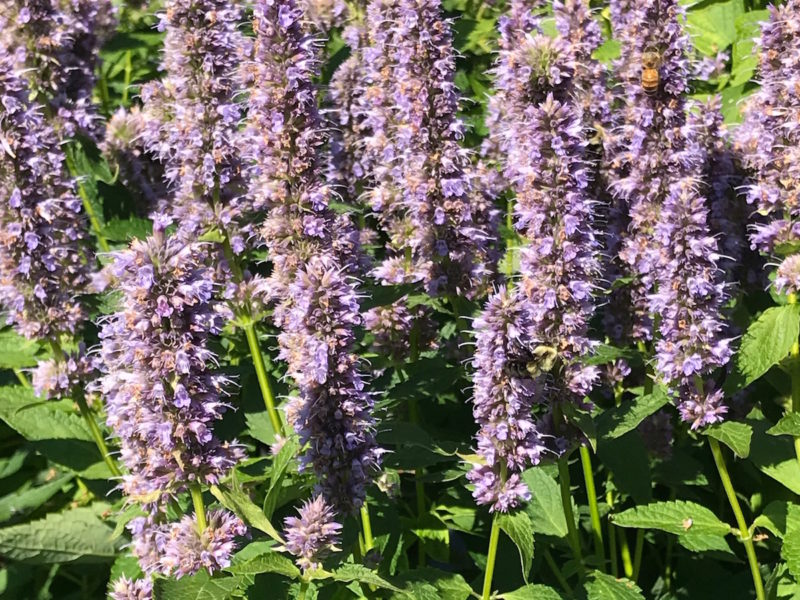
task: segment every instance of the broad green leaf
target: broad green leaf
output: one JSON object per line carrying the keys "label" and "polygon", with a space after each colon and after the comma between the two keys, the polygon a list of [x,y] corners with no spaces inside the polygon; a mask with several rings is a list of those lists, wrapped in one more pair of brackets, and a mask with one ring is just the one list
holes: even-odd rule
{"label": "broad green leaf", "polygon": [[642,506],[637,506],[612,516],[613,523],[620,527],[656,529],[679,535],[690,534],[726,535],[731,531],[730,526],[717,518],[712,511],[696,503],[679,500],[658,502]]}
{"label": "broad green leaf", "polygon": [[227,577],[217,577],[211,578],[206,571],[200,571],[196,575],[177,579],[156,579],[153,588],[153,600],[228,600],[233,592],[237,589],[242,581],[240,577],[235,576]]}
{"label": "broad green leaf", "polygon": [[767,430],[768,434],[776,436],[785,435],[789,435],[795,437],[800,437],[800,413],[793,412],[789,412],[782,417],[777,424]]}
{"label": "broad green leaf", "polygon": [[536,584],[530,584],[513,591],[502,594],[498,597],[503,600],[563,600],[564,597],[558,592],[552,588],[544,585]]}
{"label": "broad green leaf", "polygon": [[588,600],[645,600],[641,590],[635,583],[627,579],[617,579],[612,576],[598,571],[594,571],[591,576],[591,580],[585,586]]}
{"label": "broad green leaf", "polygon": [[225,570],[235,575],[253,575],[261,573],[277,573],[295,579],[300,577],[300,571],[291,559],[273,550],[272,551],[258,556],[243,563],[233,565]]}
{"label": "broad green leaf", "polygon": [[496,516],[499,526],[509,537],[517,547],[520,557],[523,579],[527,582],[531,568],[534,552],[534,540],[533,527],[530,519],[527,513],[521,511],[517,511],[513,513],[501,513]]}
{"label": "broad green leaf", "polygon": [[786,523],[786,530],[781,551],[781,556],[785,561],[790,572],[796,579],[800,579],[800,506],[793,504],[789,504]]}
{"label": "broad green leaf", "polygon": [[274,457],[270,477],[270,485],[264,501],[263,507],[266,518],[271,519],[277,504],[283,480],[286,474],[287,470],[298,450],[298,445],[294,438],[289,438],[283,445],[279,451]]}
{"label": "broad green leaf", "polygon": [[284,541],[280,535],[262,511],[244,492],[237,490],[219,488],[218,486],[211,486],[210,491],[221,504],[238,515],[245,523],[265,533],[283,545]]}
{"label": "broad green leaf", "polygon": [[796,304],[772,307],[764,311],[756,321],[751,324],[743,337],[736,361],[737,372],[743,379],[744,385],[749,385],[786,357],[800,334],[800,305]]}
{"label": "broad green leaf", "polygon": [[752,427],[744,423],[732,421],[725,421],[725,422],[713,425],[702,431],[703,434],[713,438],[721,442],[730,448],[735,454],[741,458],[748,458],[750,451],[751,438],[753,433]]}
{"label": "broad green leaf", "polygon": [[599,416],[597,420],[598,435],[602,438],[618,438],[636,428],[643,420],[657,411],[663,406],[669,402],[669,398],[664,388],[656,387],[651,394],[639,396],[631,400],[625,401],[619,406],[606,411]]}
{"label": "broad green leaf", "polygon": [[592,57],[604,64],[609,65],[621,55],[621,44],[618,40],[608,39],[592,53]]}
{"label": "broad green leaf", "polygon": [[779,482],[796,494],[800,494],[800,467],[798,463],[792,440],[785,436],[772,436],[765,433],[772,426],[758,409],[754,409],[749,414],[746,421],[753,429],[749,461],[765,474]]}
{"label": "broad green leaf", "polygon": [[402,592],[391,595],[392,600],[414,600],[427,597],[438,600],[466,600],[472,595],[472,589],[460,574],[450,573],[431,568],[423,568],[404,572],[392,580],[398,587],[402,586]]}
{"label": "broad green leaf", "polygon": [[760,33],[760,21],[766,21],[769,17],[768,10],[756,10],[739,15],[736,19],[735,24],[737,39],[733,44],[731,55],[732,59],[731,78],[729,85],[736,87],[748,83],[756,72],[758,64],[758,55],[755,49],[755,39]]}
{"label": "broad green leaf", "polygon": [[32,390],[17,386],[0,387],[0,418],[24,437],[30,441],[65,439],[92,441],[90,432],[70,401],[42,401],[34,396]]}
{"label": "broad green leaf", "polygon": [[724,536],[718,535],[700,534],[696,533],[692,534],[678,535],[678,542],[687,549],[693,552],[717,551],[732,555],[734,554]]}
{"label": "broad green leaf", "polygon": [[768,530],[778,537],[783,538],[786,532],[789,506],[786,501],[772,501],[764,509],[761,514],[756,517],[753,522],[753,527],[762,527]]}
{"label": "broad green leaf", "polygon": [[13,454],[9,457],[0,459],[0,479],[8,477],[18,472],[22,467],[30,453],[30,450],[24,448],[15,450]]}
{"label": "broad green leaf", "polygon": [[598,447],[598,455],[603,465],[614,475],[614,485],[621,491],[631,496],[637,503],[646,504],[652,500],[652,486],[650,462],[646,448],[639,431],[631,431],[618,438],[601,438]]}
{"label": "broad green leaf", "polygon": [[583,433],[591,448],[592,452],[596,452],[597,442],[597,429],[590,413],[580,409],[572,404],[566,404],[563,408],[564,415],[567,421],[579,429]]}
{"label": "broad green leaf", "polygon": [[449,561],[450,557],[450,537],[447,525],[436,515],[429,513],[424,513],[421,517],[415,520],[411,529],[412,533],[418,537],[423,542],[426,553],[443,562]]}
{"label": "broad green leaf", "polygon": [[692,37],[693,42],[696,48],[706,55],[713,55],[731,45],[737,38],[735,23],[737,17],[744,13],[744,0],[727,0],[720,2],[716,2],[708,4],[704,3],[700,7],[689,10],[687,17],[687,28]]}
{"label": "broad green leaf", "polygon": [[18,334],[12,329],[5,329],[0,332],[0,368],[9,369],[19,369],[36,366],[37,362],[36,356],[39,350],[39,345],[35,342],[28,339]]}
{"label": "broad green leaf", "polygon": [[0,498],[0,521],[6,521],[17,515],[23,514],[39,507],[59,492],[64,485],[73,478],[73,474],[67,474],[61,476],[54,480],[41,486],[29,488]]}
{"label": "broad green leaf", "polygon": [[536,533],[558,537],[565,537],[568,531],[566,519],[561,501],[560,490],[557,482],[540,467],[535,467],[525,471],[522,475],[523,480],[531,491],[531,499],[526,508],[534,531]]}
{"label": "broad green leaf", "polygon": [[46,564],[73,562],[102,562],[111,561],[116,555],[121,542],[112,541],[113,530],[98,518],[92,508],[76,508],[60,513],[49,513],[44,519],[0,529],[0,554],[9,559],[33,563]]}
{"label": "broad green leaf", "polygon": [[394,591],[401,591],[396,586],[382,577],[376,572],[360,564],[348,563],[342,565],[333,572],[329,574],[335,581],[346,582],[351,582],[353,581],[364,584]]}
{"label": "broad green leaf", "polygon": [[152,233],[152,223],[149,219],[145,219],[138,217],[133,217],[125,219],[120,219],[115,217],[107,222],[102,229],[103,236],[110,241],[127,242],[133,239],[143,239]]}

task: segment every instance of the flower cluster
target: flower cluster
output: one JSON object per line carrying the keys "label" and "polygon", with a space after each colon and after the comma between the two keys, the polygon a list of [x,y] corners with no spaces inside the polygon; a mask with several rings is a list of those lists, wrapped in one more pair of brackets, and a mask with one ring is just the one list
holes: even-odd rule
{"label": "flower cluster", "polygon": [[6,19],[0,44],[15,48],[14,66],[19,72],[24,73],[33,94],[44,104],[55,119],[54,123],[67,137],[81,133],[98,139],[102,131],[96,107],[92,101],[99,47],[115,25],[115,8],[110,0],[74,0],[67,2],[56,0],[1,0],[0,12]]}
{"label": "flower cluster", "polygon": [[151,579],[144,579],[130,580],[124,575],[114,582],[109,596],[111,600],[151,600],[153,588]]}
{"label": "flower cluster", "polygon": [[402,360],[409,356],[413,347],[416,352],[422,352],[431,347],[435,342],[437,331],[435,324],[431,317],[429,308],[423,305],[409,306],[408,297],[403,297],[389,305],[374,307],[364,313],[363,322],[365,329],[372,333],[374,338],[372,346],[374,351],[395,361]]}
{"label": "flower cluster", "polygon": [[[737,145],[745,166],[752,174],[752,181],[747,193],[748,202],[754,205],[763,220],[755,224],[751,239],[753,246],[762,252],[783,255],[794,254],[800,236],[800,210],[797,200],[800,188],[800,87],[797,82],[800,75],[800,52],[798,46],[800,31],[796,16],[800,6],[796,0],[790,0],[783,5],[770,7],[770,19],[763,27],[760,40],[759,80],[762,85],[746,105],[744,123],[737,130]],[[798,293],[797,259],[790,255],[779,268],[779,277],[774,284],[781,293]]]}
{"label": "flower cluster", "polygon": [[[214,281],[208,268],[202,265],[203,249],[157,230],[151,238],[133,242],[130,249],[117,253],[109,273],[122,296],[119,311],[107,318],[101,330],[101,358],[105,372],[100,383],[106,403],[108,425],[120,441],[120,456],[127,469],[120,484],[126,495],[149,510],[149,515],[130,526],[137,541],[133,549],[147,571],[185,574],[193,571],[178,561],[182,555],[197,556],[196,545],[181,546],[191,538],[186,522],[176,526],[162,524],[163,510],[170,498],[192,486],[218,483],[243,454],[238,445],[221,442],[212,429],[227,407],[225,400],[229,379],[210,368],[216,359],[209,347],[209,336],[219,333],[224,320],[214,302]],[[223,563],[232,546],[226,540],[241,531],[222,514],[216,529],[209,527],[211,539],[201,543],[215,545],[216,555],[193,559],[194,570]]]}
{"label": "flower cluster", "polygon": [[322,496],[318,496],[304,503],[298,511],[298,517],[290,516],[285,519],[286,543],[281,549],[297,557],[297,563],[303,571],[307,571],[321,568],[323,560],[332,552],[338,550],[337,545],[342,527],[335,519],[336,515],[332,507],[327,504]]}
{"label": "flower cluster", "polygon": [[44,360],[38,363],[32,374],[32,386],[37,396],[50,399],[54,398],[69,397],[72,392],[81,390],[85,383],[93,380],[97,374],[97,362],[95,358],[87,354],[82,344],[77,352],[65,354],[57,359]]}
{"label": "flower cluster", "polygon": [[[168,0],[158,28],[166,32],[163,66],[167,74],[164,79],[144,85],[141,92],[146,124],[141,135],[145,148],[163,163],[166,180],[172,193],[169,198],[163,198],[159,211],[172,217],[188,235],[192,236],[210,228],[233,229],[229,234],[233,238],[239,233],[234,226],[244,208],[239,206],[244,189],[240,151],[237,145],[239,124],[244,114],[236,96],[240,86],[235,76],[236,65],[249,53],[249,44],[239,30],[241,11],[238,4],[223,0]],[[241,249],[243,244],[233,244]]]}
{"label": "flower cluster", "polygon": [[53,128],[43,117],[41,107],[31,102],[30,88],[19,72],[12,56],[0,46],[0,196],[3,200],[0,206],[0,301],[11,324],[25,337],[57,341],[62,334],[74,334],[86,319],[86,311],[79,297],[90,288],[90,275],[94,258],[88,239],[87,226],[80,198],[76,195],[75,182],[65,174],[65,156]]}
{"label": "flower cluster", "polygon": [[352,352],[354,329],[361,321],[356,288],[350,274],[358,254],[353,237],[356,233],[346,220],[336,217],[328,206],[332,191],[319,177],[325,164],[321,150],[325,141],[323,125],[317,107],[313,78],[316,71],[315,40],[303,31],[299,6],[292,0],[279,3],[263,0],[254,5],[255,58],[243,67],[250,87],[247,131],[253,171],[251,191],[254,202],[269,210],[261,232],[269,251],[274,270],[270,278],[271,297],[277,304],[273,317],[281,330],[279,337],[280,357],[288,362],[288,372],[300,390],[287,409],[289,420],[306,450],[301,462],[312,467],[319,480],[319,492],[327,504],[340,513],[354,512],[363,504],[367,485],[379,464],[380,453],[374,438],[373,402],[361,377],[357,358]]}

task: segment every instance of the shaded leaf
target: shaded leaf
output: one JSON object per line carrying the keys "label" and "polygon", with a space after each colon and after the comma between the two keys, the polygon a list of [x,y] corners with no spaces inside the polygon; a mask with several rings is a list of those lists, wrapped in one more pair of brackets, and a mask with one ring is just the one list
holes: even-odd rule
{"label": "shaded leaf", "polygon": [[242,580],[236,576],[211,578],[206,571],[201,571],[197,574],[179,579],[156,579],[153,588],[153,600],[227,600],[238,587]]}
{"label": "shaded leaf", "polygon": [[800,578],[800,506],[789,503],[786,522],[786,530],[781,551],[781,556],[786,562],[787,567],[796,580]]}
{"label": "shaded leaf", "polygon": [[643,420],[657,411],[670,401],[665,389],[659,386],[655,388],[651,394],[644,395],[622,402],[619,406],[606,411],[599,416],[597,420],[598,436],[608,438],[618,438],[636,428]]}
{"label": "shaded leaf", "polygon": [[563,600],[563,596],[558,592],[552,588],[544,585],[536,584],[530,584],[511,592],[499,595],[502,600]]}
{"label": "shaded leaf", "polygon": [[61,476],[54,480],[37,487],[29,488],[0,498],[0,521],[7,521],[13,517],[35,509],[39,507],[59,492],[64,485],[73,478],[73,474],[67,474]]}
{"label": "shaded leaf", "polygon": [[789,435],[795,437],[800,437],[800,413],[793,412],[789,412],[782,417],[778,422],[778,423],[767,430],[768,434],[776,436],[783,435]]}
{"label": "shaded leaf", "polygon": [[522,475],[523,481],[527,484],[531,492],[531,499],[526,508],[534,533],[559,537],[566,537],[568,530],[563,507],[561,501],[560,490],[556,481],[543,469],[538,466],[525,471]]}
{"label": "shaded leaf", "polygon": [[534,542],[533,527],[530,519],[527,513],[521,511],[517,511],[512,513],[500,513],[497,517],[499,526],[509,537],[517,547],[520,557],[523,579],[527,582],[531,568],[534,552]]}
{"label": "shaded leaf", "polygon": [[678,542],[685,548],[691,551],[696,552],[717,551],[732,555],[734,554],[724,536],[695,533],[678,535]]}
{"label": "shaded leaf", "polygon": [[753,527],[762,527],[769,530],[776,536],[781,538],[785,535],[787,526],[788,504],[786,501],[772,501],[764,509],[761,514],[756,517],[753,522]]}
{"label": "shaded leaf", "polygon": [[636,584],[627,579],[617,579],[612,576],[598,571],[594,571],[591,576],[591,580],[585,586],[588,600],[644,600],[641,590]]}

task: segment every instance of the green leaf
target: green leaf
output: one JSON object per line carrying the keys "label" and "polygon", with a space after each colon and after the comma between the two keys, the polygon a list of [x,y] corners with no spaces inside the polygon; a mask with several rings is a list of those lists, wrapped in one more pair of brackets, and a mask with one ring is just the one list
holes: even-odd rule
{"label": "green leaf", "polygon": [[230,489],[223,489],[216,486],[211,486],[210,491],[221,504],[238,515],[245,523],[265,533],[281,544],[285,542],[259,507],[242,491]]}
{"label": "green leaf", "polygon": [[659,386],[655,388],[651,394],[639,396],[631,400],[625,401],[618,406],[602,413],[597,419],[598,433],[601,438],[618,438],[636,428],[643,420],[657,411],[669,402],[669,398],[664,388]]}
{"label": "green leaf", "polygon": [[0,521],[6,521],[17,515],[23,514],[39,507],[59,492],[64,485],[73,478],[73,474],[67,474],[61,476],[54,480],[41,486],[29,488],[0,498]]}
{"label": "green leaf", "polygon": [[722,2],[704,3],[688,12],[687,19],[687,28],[692,37],[693,42],[696,48],[706,55],[713,55],[731,45],[737,38],[737,32],[735,26],[736,18],[745,12],[743,0],[728,0]]}
{"label": "green leaf", "polygon": [[614,483],[619,490],[631,496],[637,503],[646,504],[652,500],[652,484],[650,464],[646,447],[641,436],[638,431],[631,431],[618,438],[601,438],[598,447],[598,456],[603,464],[614,475]]}
{"label": "green leaf", "polygon": [[0,459],[0,479],[8,477],[17,473],[22,467],[30,453],[30,450],[24,448],[15,450],[13,454],[9,457]]}
{"label": "green leaf", "polygon": [[287,439],[279,451],[274,457],[272,465],[269,488],[264,501],[263,508],[264,513],[267,519],[271,519],[276,508],[282,485],[287,470],[298,450],[298,444],[294,438]]}
{"label": "green leaf", "polygon": [[701,534],[693,534],[678,535],[678,542],[684,547],[693,552],[717,551],[732,555],[734,554],[729,545],[725,537],[717,535]]}
{"label": "green leaf", "polygon": [[532,523],[527,513],[521,511],[517,511],[512,513],[501,513],[496,516],[498,520],[498,525],[509,537],[515,544],[519,552],[523,579],[527,582],[529,573],[531,569],[534,552],[534,535]]}
{"label": "green leaf", "polygon": [[782,417],[777,424],[767,430],[768,434],[776,436],[785,435],[789,435],[795,437],[800,437],[800,413],[793,412],[789,412]]}
{"label": "green leaf", "polygon": [[273,551],[258,556],[246,562],[234,565],[226,569],[226,570],[235,575],[253,575],[261,573],[277,573],[293,579],[297,579],[302,575],[300,571],[293,561],[273,550]]}
{"label": "green leaf", "polygon": [[0,389],[0,418],[29,441],[61,439],[70,439],[92,441],[91,435],[83,420],[79,417],[70,401],[42,401],[34,396],[32,390],[18,386],[5,386]]}
{"label": "green leaf", "polygon": [[145,219],[138,217],[132,217],[125,219],[120,219],[116,217],[111,219],[102,227],[102,235],[111,241],[126,242],[135,239],[143,239],[152,233],[152,223],[149,219]]}
{"label": "green leaf", "polygon": [[568,532],[566,519],[561,501],[560,490],[557,482],[540,467],[535,467],[525,471],[522,475],[523,480],[531,491],[531,499],[526,508],[534,533],[564,538]]}
{"label": "green leaf", "polygon": [[573,404],[565,404],[562,410],[567,421],[579,429],[584,435],[591,446],[592,452],[596,452],[597,442],[597,429],[590,413],[586,411],[579,409]]}
{"label": "green leaf", "polygon": [[6,329],[0,332],[0,368],[9,369],[19,369],[36,366],[37,360],[36,356],[40,349],[37,343],[21,336],[12,329]]}
{"label": "green leaf", "polygon": [[514,591],[499,595],[502,600],[563,600],[563,596],[558,592],[552,588],[544,585],[536,584],[530,584]]}
{"label": "green leaf", "polygon": [[800,579],[800,506],[793,504],[789,504],[786,523],[786,531],[781,552],[781,556],[785,561],[790,572],[796,579]]}
{"label": "green leaf", "polygon": [[49,513],[44,519],[0,529],[0,554],[9,559],[33,563],[44,564],[75,562],[103,562],[110,561],[116,556],[120,543],[111,540],[113,530],[98,518],[92,508],[76,508],[60,513]]}
{"label": "green leaf", "polygon": [[792,440],[784,436],[770,436],[765,433],[772,426],[758,409],[753,409],[745,420],[753,429],[753,434],[749,459],[751,463],[768,476],[781,483],[796,494],[800,494],[800,467],[798,463]]}
{"label": "green leaf", "polygon": [[761,527],[766,529],[773,533],[777,537],[782,538],[786,534],[788,511],[788,502],[784,501],[771,501],[764,509],[761,514],[756,517],[753,522],[753,527]]}
{"label": "green leaf", "polygon": [[390,598],[398,600],[417,600],[428,597],[437,600],[466,600],[472,595],[472,589],[460,574],[450,573],[431,568],[422,568],[404,572],[394,579],[395,583],[399,586],[403,586],[402,592],[393,594]]}
{"label": "green leaf", "polygon": [[620,527],[656,529],[679,535],[691,533],[696,534],[725,535],[730,532],[730,526],[717,518],[712,511],[696,503],[679,500],[658,502],[642,506],[637,506],[612,516],[613,523]]}
{"label": "green leaf", "polygon": [[153,588],[153,600],[228,600],[242,581],[240,577],[217,577],[211,578],[206,571],[200,571],[196,575],[177,579],[156,579]]}
{"label": "green leaf", "polygon": [[751,324],[743,337],[740,349],[737,355],[736,364],[737,373],[743,380],[744,386],[748,385],[766,373],[769,369],[783,360],[789,354],[793,344],[797,341],[800,330],[800,304],[790,304],[783,306],[772,307],[764,311],[756,321]]}
{"label": "green leaf", "polygon": [[627,579],[617,579],[612,576],[598,571],[594,571],[591,576],[591,580],[585,586],[588,600],[645,600],[641,590],[635,583]]}
{"label": "green leaf", "polygon": [[713,438],[721,442],[730,448],[735,454],[741,458],[747,458],[750,453],[751,438],[753,433],[752,427],[744,423],[732,421],[725,421],[725,422],[713,425],[702,431],[703,434]]}
{"label": "green leaf", "polygon": [[401,591],[401,590],[374,571],[360,564],[346,563],[333,572],[329,574],[335,581],[348,582],[356,582],[394,591]]}

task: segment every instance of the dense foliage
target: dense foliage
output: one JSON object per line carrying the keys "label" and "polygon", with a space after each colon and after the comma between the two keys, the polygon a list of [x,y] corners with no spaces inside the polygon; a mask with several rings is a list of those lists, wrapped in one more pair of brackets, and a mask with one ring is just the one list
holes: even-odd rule
{"label": "dense foliage", "polygon": [[800,597],[800,0],[767,5],[760,0],[591,0],[0,0],[0,414],[0,599],[224,600],[229,599],[605,600]]}

